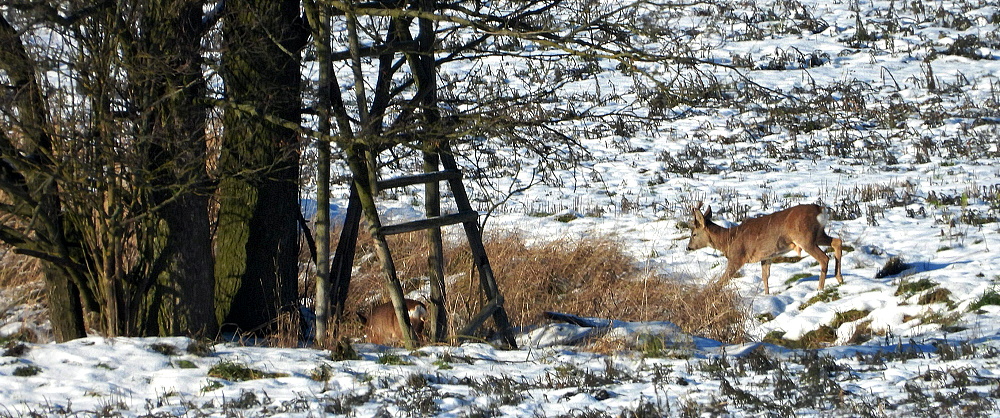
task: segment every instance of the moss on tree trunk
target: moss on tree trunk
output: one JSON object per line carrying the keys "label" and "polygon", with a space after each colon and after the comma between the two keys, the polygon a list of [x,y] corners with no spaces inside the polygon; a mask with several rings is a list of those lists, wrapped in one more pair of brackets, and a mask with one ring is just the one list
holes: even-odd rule
{"label": "moss on tree trunk", "polygon": [[296,53],[305,43],[305,32],[298,22],[299,10],[297,1],[238,1],[227,1],[227,13],[224,19],[224,40],[227,51],[223,58],[223,76],[228,100],[235,106],[250,106],[260,115],[250,114],[241,108],[227,107],[224,116],[225,129],[220,160],[220,208],[216,247],[216,314],[224,327],[232,326],[244,331],[254,330],[275,319],[280,308],[294,305],[297,293],[298,221],[298,159],[297,136],[294,131],[266,121],[260,114],[298,123],[300,116],[299,58]]}

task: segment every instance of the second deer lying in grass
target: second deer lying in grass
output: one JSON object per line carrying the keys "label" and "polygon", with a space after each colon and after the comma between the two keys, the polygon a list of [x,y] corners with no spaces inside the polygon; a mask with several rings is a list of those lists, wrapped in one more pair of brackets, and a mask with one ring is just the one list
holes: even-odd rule
{"label": "second deer lying in grass", "polygon": [[720,281],[726,284],[745,263],[760,262],[762,267],[762,278],[765,294],[769,294],[768,277],[772,259],[793,250],[798,251],[804,250],[819,262],[821,270],[818,287],[821,291],[824,287],[830,258],[819,246],[828,246],[833,248],[836,261],[835,276],[840,284],[844,284],[841,273],[842,239],[832,238],[825,233],[824,228],[829,219],[827,209],[813,204],[800,205],[771,214],[747,220],[742,224],[731,228],[724,228],[712,222],[710,206],[702,215],[699,202],[693,209],[692,235],[688,245],[688,250],[694,250],[710,246],[723,253],[728,260],[727,268]]}
{"label": "second deer lying in grass", "polygon": [[[367,317],[358,314],[364,324],[368,340],[373,343],[383,345],[397,344],[403,340],[398,320],[392,302],[387,302],[375,306]],[[428,311],[425,305],[417,300],[405,299],[406,306],[409,316],[410,325],[419,339],[428,320]]]}

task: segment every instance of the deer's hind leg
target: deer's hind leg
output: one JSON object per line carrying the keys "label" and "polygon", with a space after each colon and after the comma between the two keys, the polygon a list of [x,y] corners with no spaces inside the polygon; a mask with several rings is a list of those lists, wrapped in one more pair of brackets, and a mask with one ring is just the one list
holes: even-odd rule
{"label": "deer's hind leg", "polygon": [[835,267],[835,276],[839,284],[843,284],[844,282],[841,272],[842,254],[842,240],[839,238],[832,238],[830,246],[834,249]]}
{"label": "deer's hind leg", "polygon": [[840,285],[844,283],[841,272],[842,254],[842,239],[838,238],[833,238],[827,235],[824,231],[820,231],[816,241],[817,241],[817,245],[832,247],[835,261],[835,276]]}
{"label": "deer's hind leg", "polygon": [[802,243],[795,243],[803,248],[806,252],[819,262],[821,270],[817,289],[822,290],[825,285],[825,281],[827,274],[829,261],[830,257],[815,243],[810,243],[806,245]]}

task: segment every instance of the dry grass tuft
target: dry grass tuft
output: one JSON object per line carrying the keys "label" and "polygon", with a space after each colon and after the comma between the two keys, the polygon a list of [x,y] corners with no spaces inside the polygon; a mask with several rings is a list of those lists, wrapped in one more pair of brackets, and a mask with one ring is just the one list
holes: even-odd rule
{"label": "dry grass tuft", "polygon": [[625,351],[634,348],[630,340],[619,337],[604,337],[594,339],[586,344],[586,350],[594,353],[606,355],[611,355]]}
{"label": "dry grass tuft", "polygon": [[622,242],[610,236],[594,236],[578,240],[563,239],[532,246],[525,245],[523,238],[515,234],[490,236],[487,246],[513,325],[527,325],[539,322],[543,311],[552,311],[628,321],[673,321],[686,332],[729,342],[743,341],[747,315],[739,295],[730,289],[686,284],[642,270],[635,259],[628,255]]}
{"label": "dry grass tuft", "polygon": [[[576,241],[562,239],[529,247],[521,236],[514,234],[488,236],[485,243],[498,284],[505,298],[508,315],[515,327],[539,322],[543,311],[549,310],[593,316],[642,319],[637,317],[641,313],[634,301],[609,296],[612,289],[629,284],[621,282],[633,271],[632,260],[620,251],[620,245],[607,237]],[[452,286],[453,292],[463,295],[478,295],[478,274],[465,274]],[[449,258],[449,271],[471,270],[471,256],[465,248],[457,247],[458,256]],[[460,309],[471,316],[480,309],[484,301],[470,298]]]}
{"label": "dry grass tuft", "polygon": [[15,253],[3,247],[0,251],[0,296],[0,317],[5,312],[3,301],[5,300],[13,304],[34,304],[41,305],[45,304],[44,281],[42,274],[40,261],[36,258]]}
{"label": "dry grass tuft", "polygon": [[740,343],[746,341],[745,326],[749,313],[740,295],[732,288],[719,286],[715,283],[701,285],[673,282],[661,278],[661,284],[652,288],[653,292],[649,295],[650,299],[656,300],[661,305],[659,318],[674,322],[688,333],[714,339],[728,343]]}
{"label": "dry grass tuft", "polygon": [[[554,311],[586,316],[633,321],[671,320],[687,332],[727,342],[744,342],[744,325],[747,313],[739,296],[731,289],[682,283],[644,271],[626,251],[623,243],[611,236],[595,236],[582,239],[562,239],[529,246],[523,236],[509,232],[489,235],[483,239],[513,326],[525,326],[543,322],[543,311]],[[467,243],[463,240],[445,243],[445,273],[448,281],[447,300],[451,332],[461,329],[485,304]],[[360,240],[358,255],[359,268],[353,279],[347,313],[367,309],[385,299],[377,260],[367,237]],[[414,233],[390,237],[390,244],[405,290],[412,290],[421,286],[427,263],[428,246],[424,234]],[[341,335],[360,336],[360,326],[350,323],[354,316],[349,314]],[[480,338],[494,331],[492,321],[487,321]]]}
{"label": "dry grass tuft", "polygon": [[25,292],[32,292],[37,293],[30,299],[37,301],[44,299],[44,295],[40,294],[44,284],[41,269],[40,261],[36,258],[15,253],[7,248],[0,248],[0,289],[7,290],[21,290]]}
{"label": "dry grass tuft", "polygon": [[276,347],[293,348],[299,346],[301,331],[301,318],[298,312],[283,311],[278,314],[275,323],[275,329],[269,339],[269,345]]}
{"label": "dry grass tuft", "polygon": [[22,328],[9,338],[27,341],[44,342],[49,340],[48,329],[44,324],[48,319],[46,306],[45,287],[40,262],[35,258],[15,253],[3,247],[0,251],[0,325],[15,321],[23,323]]}

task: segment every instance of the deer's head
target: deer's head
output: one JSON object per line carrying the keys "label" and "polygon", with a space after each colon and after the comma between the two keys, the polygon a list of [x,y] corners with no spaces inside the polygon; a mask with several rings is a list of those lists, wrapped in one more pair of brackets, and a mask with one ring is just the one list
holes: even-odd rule
{"label": "deer's head", "polygon": [[687,248],[690,251],[700,249],[710,245],[709,234],[707,230],[707,224],[711,223],[711,207],[707,207],[706,211],[703,214],[700,210],[703,202],[698,202],[692,209],[693,219],[691,225],[691,236]]}

